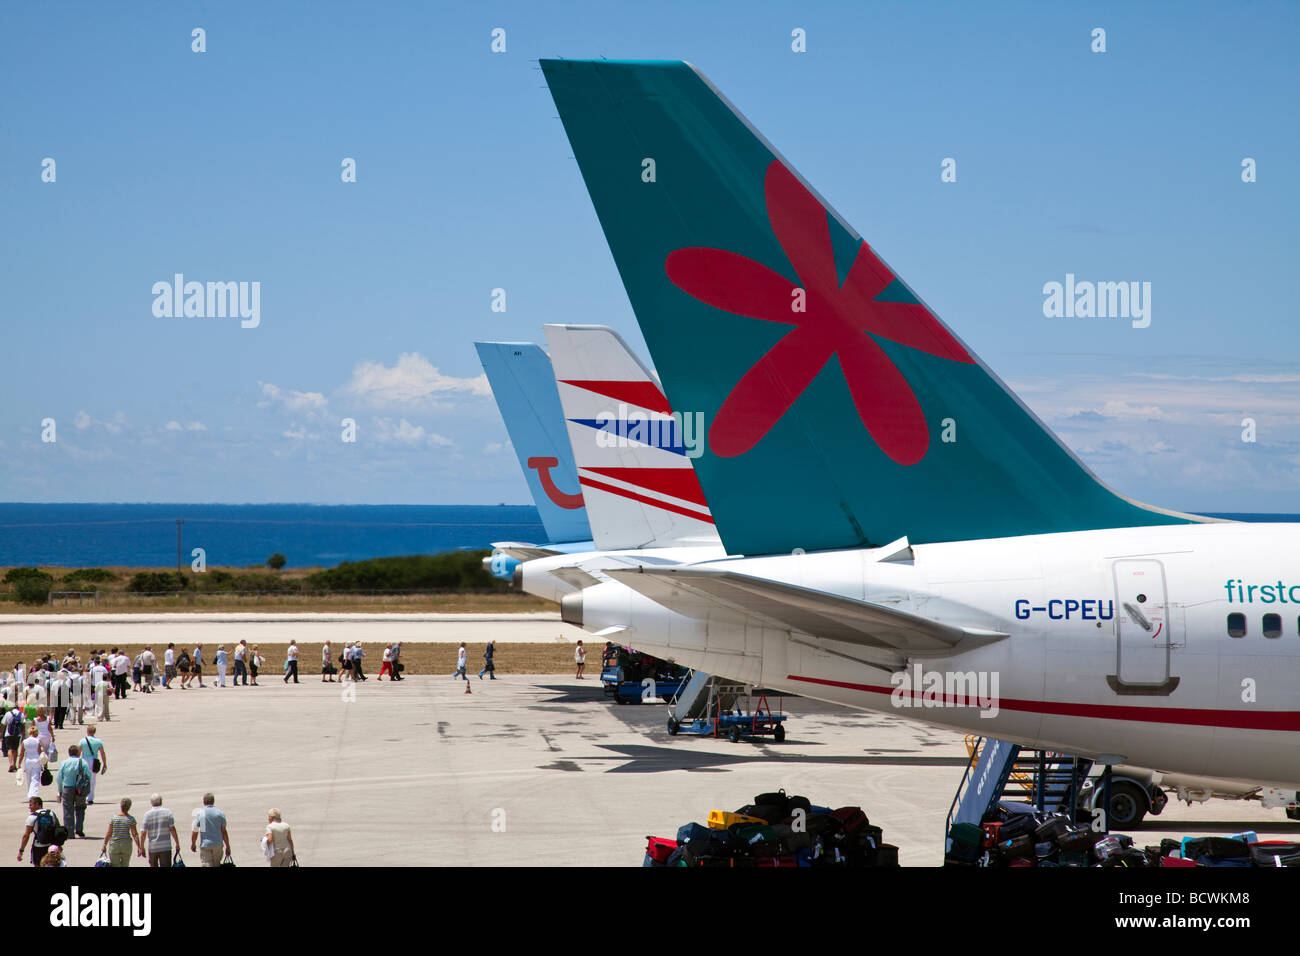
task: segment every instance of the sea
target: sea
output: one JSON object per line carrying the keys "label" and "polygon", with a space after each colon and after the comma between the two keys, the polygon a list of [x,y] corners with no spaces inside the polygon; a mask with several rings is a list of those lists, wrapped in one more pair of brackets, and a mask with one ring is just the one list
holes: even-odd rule
{"label": "sea", "polygon": [[533,506],[236,504],[46,504],[0,503],[0,566],[131,567],[175,567],[177,563],[177,523],[179,519],[183,564],[190,565],[192,549],[203,548],[207,566],[259,567],[277,551],[285,556],[289,567],[326,567],[369,558],[485,548],[495,541],[545,542],[545,533]]}
{"label": "sea", "polygon": [[[0,567],[46,565],[73,567],[176,567],[177,523],[180,519],[182,563],[190,564],[193,548],[203,548],[208,566],[260,567],[273,552],[284,554],[290,567],[325,567],[369,558],[485,548],[495,541],[546,542],[535,507],[518,505],[354,505],[268,504],[46,504],[0,503]],[[1244,521],[1300,522],[1300,514],[1229,514],[1217,513],[1212,516]]]}

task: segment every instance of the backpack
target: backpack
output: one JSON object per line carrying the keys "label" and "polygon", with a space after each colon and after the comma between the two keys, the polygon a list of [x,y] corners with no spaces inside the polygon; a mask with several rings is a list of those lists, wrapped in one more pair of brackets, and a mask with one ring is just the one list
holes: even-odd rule
{"label": "backpack", "polygon": [[54,813],[47,809],[42,809],[36,812],[36,818],[33,828],[34,842],[41,845],[50,845],[63,842],[57,839],[58,835],[57,831],[61,829],[65,832],[63,837],[66,841],[66,828],[60,827],[58,820]]}
{"label": "backpack", "polygon": [[90,776],[85,765],[84,761],[78,758],[79,771],[74,785],[74,789],[77,796],[84,796],[89,793],[90,783]]}
{"label": "backpack", "polygon": [[13,737],[16,736],[21,738],[24,730],[24,722],[22,710],[15,706],[5,718],[5,736]]}

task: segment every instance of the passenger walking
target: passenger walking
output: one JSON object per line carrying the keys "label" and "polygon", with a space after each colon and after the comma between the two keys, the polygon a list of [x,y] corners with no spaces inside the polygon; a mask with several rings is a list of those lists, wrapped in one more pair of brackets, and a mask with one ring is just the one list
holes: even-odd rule
{"label": "passenger walking", "polygon": [[153,651],[151,646],[147,646],[141,655],[142,675],[142,685],[144,693],[152,693],[152,688],[157,659]]}
{"label": "passenger walking", "polygon": [[344,679],[354,680],[352,665],[352,661],[353,647],[351,642],[346,644],[341,656],[341,667],[340,682]]}
{"label": "passenger walking", "polygon": [[87,801],[90,805],[94,803],[96,779],[97,775],[107,773],[107,757],[105,744],[96,735],[97,728],[95,724],[89,724],[86,728],[86,734],[78,744],[82,758],[91,766],[91,779]]}
{"label": "passenger walking", "polygon": [[60,671],[50,685],[50,703],[53,709],[53,715],[54,729],[58,730],[63,729],[64,721],[71,704],[68,682],[69,675],[64,671]]}
{"label": "passenger walking", "polygon": [[251,684],[258,685],[257,677],[263,662],[263,660],[259,653],[257,645],[253,645],[249,654],[249,665],[252,679]]}
{"label": "passenger walking", "polygon": [[226,815],[216,807],[214,795],[210,792],[203,795],[203,806],[193,812],[193,821],[191,835],[191,852],[198,850],[200,857],[200,865],[204,867],[219,867],[222,861],[222,849],[224,844],[225,857],[231,857],[231,852]]}
{"label": "passenger walking", "polygon": [[393,677],[391,650],[391,645],[387,645],[383,650],[381,668],[377,676],[377,680],[381,680],[385,673],[390,674],[390,682]]}
{"label": "passenger walking", "polygon": [[454,680],[458,677],[467,680],[466,672],[467,660],[466,644],[462,642],[459,648],[456,668],[452,676]]}
{"label": "passenger walking", "polygon": [[575,649],[576,679],[583,679],[583,673],[585,666],[585,658],[586,654],[583,642],[580,638],[576,644]]}
{"label": "passenger walking", "polygon": [[52,759],[54,748],[54,740],[52,722],[48,712],[44,706],[38,706],[34,723],[40,739],[42,751],[47,757]]}
{"label": "passenger walking", "polygon": [[195,646],[192,656],[191,668],[193,677],[197,679],[200,688],[207,686],[203,683],[202,676],[203,657],[202,650],[203,645],[200,643]]}
{"label": "passenger walking", "polygon": [[124,797],[120,802],[120,813],[111,818],[101,849],[101,855],[107,853],[110,867],[129,867],[133,848],[138,856],[144,857],[146,853],[135,818],[129,814],[132,803],[131,797]]}
{"label": "passenger walking", "polygon": [[401,674],[403,667],[400,660],[401,646],[400,640],[394,642],[391,649],[392,679],[400,681],[404,679]]}
{"label": "passenger walking", "polygon": [[292,639],[287,651],[286,670],[284,677],[284,684],[288,682],[291,675],[295,684],[299,683],[298,666],[299,648]]}
{"label": "passenger walking", "polygon": [[68,677],[67,682],[69,698],[69,712],[74,724],[80,725],[83,719],[85,696],[85,679],[74,665]]}
{"label": "passenger walking", "polygon": [[484,653],[485,667],[477,674],[481,681],[485,672],[490,673],[490,680],[495,680],[494,659],[494,641],[489,641],[485,649]]}
{"label": "passenger walking", "polygon": [[180,853],[180,843],[175,826],[174,816],[170,810],[162,806],[163,798],[161,794],[154,792],[150,798],[151,808],[144,816],[142,822],[146,843],[148,866],[152,868],[172,866],[174,853]]}
{"label": "passenger walking", "polygon": [[241,676],[246,687],[248,683],[247,660],[248,650],[248,646],[242,638],[234,651],[234,672],[233,685],[239,685]]}
{"label": "passenger walking", "polygon": [[321,661],[321,666],[322,682],[334,682],[333,676],[336,670],[332,660],[332,652],[330,643],[327,638],[322,646]]}
{"label": "passenger walking", "polygon": [[142,692],[143,666],[143,651],[134,658],[131,674],[133,689],[137,692]]}
{"label": "passenger walking", "polygon": [[163,685],[164,689],[170,689],[171,682],[177,675],[175,643],[169,643],[167,648],[164,653],[164,676]]}
{"label": "passenger walking", "polygon": [[181,681],[180,685],[181,689],[187,689],[193,678],[192,668],[193,668],[192,660],[186,651],[182,650],[177,658],[177,666],[181,676]]}
{"label": "passenger walking", "polygon": [[115,699],[126,699],[128,695],[128,673],[132,663],[125,653],[117,653],[114,659],[113,671],[116,681]]}
{"label": "passenger walking", "polygon": [[290,827],[282,821],[281,811],[272,807],[268,812],[268,825],[263,839],[269,852],[268,860],[270,867],[290,867],[297,860]]}
{"label": "passenger walking", "polygon": [[216,686],[222,687],[226,686],[225,680],[227,669],[227,664],[228,656],[223,644],[220,644],[215,655],[215,660],[217,675],[217,679]]}
{"label": "passenger walking", "polygon": [[27,794],[29,798],[39,797],[41,782],[43,748],[35,722],[30,724],[28,736],[22,741],[22,749],[23,769],[27,784]]}
{"label": "passenger walking", "polygon": [[26,820],[25,828],[17,858],[21,863],[29,840],[32,839],[31,865],[39,867],[53,842],[54,828],[59,824],[53,812],[43,808],[43,800],[38,796],[30,796],[28,802],[29,815]]}
{"label": "passenger walking", "polygon": [[69,746],[67,755],[60,765],[56,780],[57,787],[61,798],[64,824],[71,835],[84,838],[84,819],[92,776],[90,768],[80,757],[80,748],[74,744]]}
{"label": "passenger walking", "polygon": [[9,757],[9,772],[16,772],[19,754],[22,749],[22,742],[25,729],[25,720],[22,708],[16,700],[12,709],[7,712],[3,719],[3,743],[4,753]]}
{"label": "passenger walking", "polygon": [[352,661],[353,663],[353,679],[363,681],[368,679],[364,674],[363,670],[362,659],[365,656],[361,641],[358,641],[354,644]]}

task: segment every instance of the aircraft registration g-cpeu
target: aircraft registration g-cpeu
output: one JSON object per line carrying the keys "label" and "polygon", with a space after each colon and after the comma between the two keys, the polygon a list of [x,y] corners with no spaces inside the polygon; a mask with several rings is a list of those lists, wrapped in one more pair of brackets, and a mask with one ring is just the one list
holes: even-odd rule
{"label": "aircraft registration g-cpeu", "polygon": [[[693,464],[728,558],[682,549],[590,553],[566,559],[595,583],[562,597],[564,619],[711,673],[1056,751],[1174,771],[1300,788],[1300,606],[1227,603],[1226,580],[1300,584],[1300,525],[1224,523],[1141,505],[1106,489],[997,379],[698,72],[684,62],[542,61],[541,65],[672,408],[708,421],[707,449]],[[944,442],[943,430],[955,424],[957,441]]]}

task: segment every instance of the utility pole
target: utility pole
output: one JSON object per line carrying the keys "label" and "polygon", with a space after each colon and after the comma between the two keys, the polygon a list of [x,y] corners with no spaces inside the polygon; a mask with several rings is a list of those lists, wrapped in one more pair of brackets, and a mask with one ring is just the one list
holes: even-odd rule
{"label": "utility pole", "polygon": [[182,572],[182,529],[183,519],[176,519],[177,529],[177,569],[178,577]]}

